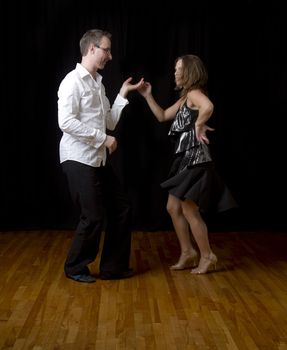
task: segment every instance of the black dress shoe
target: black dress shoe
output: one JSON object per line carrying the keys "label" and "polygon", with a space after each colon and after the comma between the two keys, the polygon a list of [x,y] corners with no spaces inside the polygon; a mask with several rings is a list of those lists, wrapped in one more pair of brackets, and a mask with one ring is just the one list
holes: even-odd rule
{"label": "black dress shoe", "polygon": [[114,272],[104,271],[100,273],[100,278],[103,280],[113,280],[129,278],[133,276],[134,275],[134,271],[133,269],[129,269],[124,271],[118,272]]}
{"label": "black dress shoe", "polygon": [[88,274],[82,274],[72,275],[66,274],[66,277],[78,282],[91,283],[96,282],[96,278],[95,277]]}

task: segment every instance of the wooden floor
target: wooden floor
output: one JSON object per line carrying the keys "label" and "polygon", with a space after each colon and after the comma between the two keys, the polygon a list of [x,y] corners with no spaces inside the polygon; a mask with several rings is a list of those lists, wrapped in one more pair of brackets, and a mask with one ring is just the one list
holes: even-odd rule
{"label": "wooden floor", "polygon": [[[210,233],[211,244],[219,259],[216,272],[198,276],[191,275],[189,270],[171,271],[168,267],[177,260],[178,244],[173,232],[134,232],[132,249],[131,264],[136,269],[136,275],[130,279],[117,281],[106,281],[98,280],[92,284],[81,284],[65,278],[63,271],[63,263],[73,232],[63,231],[24,231],[18,232],[0,232],[0,349],[64,349],[81,350],[144,349],[169,350],[202,349],[221,350],[234,349],[287,350],[287,233],[240,232]],[[98,274],[98,259],[90,266],[93,273]]]}

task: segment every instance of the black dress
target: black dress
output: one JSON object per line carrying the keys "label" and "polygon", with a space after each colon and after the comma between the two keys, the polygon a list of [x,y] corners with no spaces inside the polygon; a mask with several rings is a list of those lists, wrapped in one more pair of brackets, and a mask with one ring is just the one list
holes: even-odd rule
{"label": "black dress", "polygon": [[166,189],[169,193],[182,200],[189,199],[193,200],[198,206],[200,211],[204,213],[214,211],[218,212],[227,210],[237,206],[235,201],[229,190],[220,177],[215,168],[210,153],[208,145],[199,142],[196,138],[195,127],[195,123],[198,116],[198,110],[190,109],[185,103],[178,111],[169,131],[169,135],[175,143],[175,150],[174,159],[169,174],[168,179],[161,184],[162,188]]}

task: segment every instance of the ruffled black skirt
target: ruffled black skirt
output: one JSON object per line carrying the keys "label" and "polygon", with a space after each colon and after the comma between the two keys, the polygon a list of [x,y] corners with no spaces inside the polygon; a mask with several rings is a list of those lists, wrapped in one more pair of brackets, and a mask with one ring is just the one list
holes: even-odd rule
{"label": "ruffled black skirt", "polygon": [[213,212],[221,212],[238,206],[237,205],[230,191],[217,172],[214,166],[213,162],[208,162],[189,167],[178,173],[178,167],[182,160],[182,156],[176,156],[172,164],[168,179],[160,184],[162,188],[167,190],[171,194],[181,200],[190,199],[198,205],[200,211],[204,213]]}

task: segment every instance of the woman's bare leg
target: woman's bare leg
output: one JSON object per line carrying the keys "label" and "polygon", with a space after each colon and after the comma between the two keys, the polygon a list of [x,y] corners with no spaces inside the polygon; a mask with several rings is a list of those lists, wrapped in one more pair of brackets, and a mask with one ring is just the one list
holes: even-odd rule
{"label": "woman's bare leg", "polygon": [[210,267],[216,265],[217,259],[215,255],[211,250],[208,236],[208,232],[206,224],[202,218],[197,205],[191,200],[186,200],[181,202],[183,214],[190,226],[192,233],[200,251],[200,259],[198,267],[192,270],[192,273],[197,274],[206,273]]}
{"label": "woman's bare leg", "polygon": [[167,210],[171,217],[177,237],[179,241],[181,252],[180,258],[176,264],[171,266],[171,269],[178,270],[193,266],[195,265],[197,258],[197,253],[193,247],[191,241],[190,233],[189,228],[189,224],[183,214],[182,210],[181,201],[177,198],[169,194],[167,205]]}

